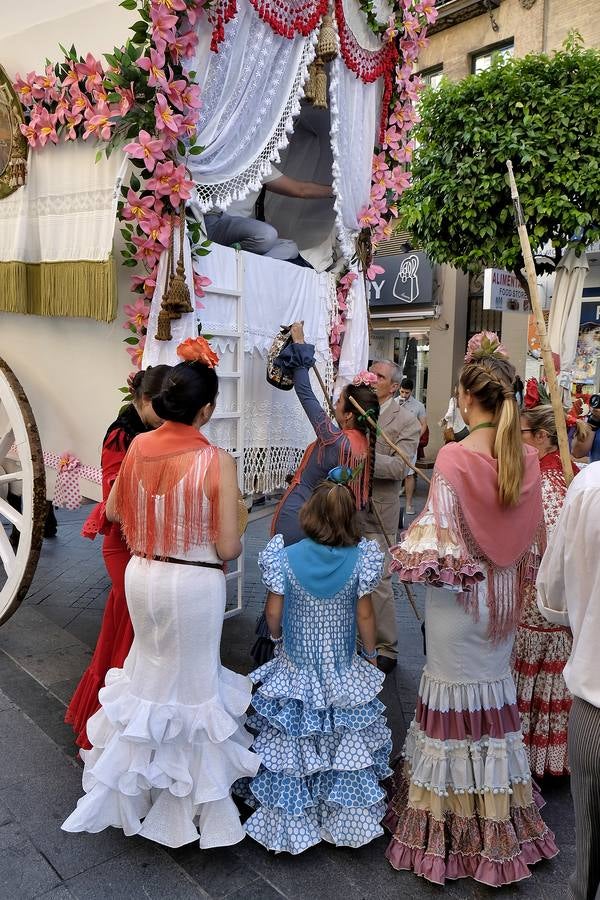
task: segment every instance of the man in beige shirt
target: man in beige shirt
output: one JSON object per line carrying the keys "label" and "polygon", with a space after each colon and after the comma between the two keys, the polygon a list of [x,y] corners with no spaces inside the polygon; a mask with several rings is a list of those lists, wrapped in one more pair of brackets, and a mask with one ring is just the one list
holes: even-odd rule
{"label": "man in beige shirt", "polygon": [[[380,411],[378,424],[399,447],[409,459],[415,458],[421,431],[418,418],[394,402],[402,377],[402,369],[393,362],[379,359],[371,364],[370,371],[378,377],[375,388],[380,404]],[[396,666],[398,648],[394,598],[389,567],[390,558],[387,552],[387,544],[377,519],[371,511],[365,511],[362,515],[362,531],[366,538],[378,541],[381,548],[386,554],[385,576],[371,595],[377,623],[377,635],[378,667],[387,674]],[[376,442],[376,451],[372,498],[373,505],[379,514],[389,540],[392,544],[396,542],[400,510],[400,487],[407,473],[407,468],[402,460],[379,435]]]}

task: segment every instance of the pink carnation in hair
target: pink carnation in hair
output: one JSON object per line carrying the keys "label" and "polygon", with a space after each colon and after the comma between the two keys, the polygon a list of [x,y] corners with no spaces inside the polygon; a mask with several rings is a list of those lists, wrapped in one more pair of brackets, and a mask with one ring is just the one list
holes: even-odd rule
{"label": "pink carnation in hair", "polygon": [[469,340],[465,357],[465,363],[471,363],[480,359],[492,357],[497,358],[508,358],[508,353],[497,334],[493,332],[484,331],[475,335]]}

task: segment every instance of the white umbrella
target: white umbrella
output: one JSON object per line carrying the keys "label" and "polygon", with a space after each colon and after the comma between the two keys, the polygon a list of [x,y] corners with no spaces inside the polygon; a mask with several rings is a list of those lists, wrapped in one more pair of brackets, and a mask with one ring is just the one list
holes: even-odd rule
{"label": "white umbrella", "polygon": [[585,252],[577,256],[574,249],[569,249],[556,268],[556,276],[548,326],[548,336],[552,351],[560,356],[561,373],[570,370],[575,360],[579,330],[583,289],[589,267]]}

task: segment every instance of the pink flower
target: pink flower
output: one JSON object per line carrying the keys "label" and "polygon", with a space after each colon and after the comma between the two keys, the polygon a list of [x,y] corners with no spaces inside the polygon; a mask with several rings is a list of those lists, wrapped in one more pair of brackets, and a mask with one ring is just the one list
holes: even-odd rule
{"label": "pink flower", "polygon": [[159,7],[153,6],[150,11],[150,16],[152,24],[152,38],[156,46],[160,49],[164,49],[164,44],[169,44],[175,40],[175,31],[178,21],[178,16],[168,14],[164,6]]}
{"label": "pink flower", "polygon": [[417,12],[421,13],[426,19],[429,24],[434,24],[438,17],[438,11],[435,7],[435,0],[421,0],[415,8]]}
{"label": "pink flower", "polygon": [[411,183],[411,173],[406,171],[398,166],[392,169],[390,184],[390,188],[397,194],[401,194]]}
{"label": "pink flower", "polygon": [[182,117],[174,113],[172,109],[169,105],[165,96],[160,93],[156,95],[156,102],[154,108],[156,127],[159,132],[165,130],[176,135],[179,133]]}
{"label": "pink flower", "polygon": [[61,124],[64,123],[67,113],[70,112],[70,98],[65,94],[67,93],[62,93],[58,100],[54,110],[58,120]]}
{"label": "pink flower", "polygon": [[65,140],[75,140],[77,137],[76,126],[80,124],[82,120],[82,116],[81,114],[68,111],[65,116],[65,124],[67,127],[65,134]]}
{"label": "pink flower", "polygon": [[184,200],[190,199],[193,190],[195,186],[194,181],[186,177],[186,169],[183,163],[173,170],[169,186],[170,190],[169,195],[170,202],[174,207],[178,206]]}
{"label": "pink flower", "polygon": [[384,134],[383,146],[397,148],[401,140],[401,134],[393,124],[392,126],[387,128]]}
{"label": "pink flower", "polygon": [[99,88],[102,86],[104,71],[101,62],[96,59],[91,53],[88,53],[84,63],[75,63],[75,69],[80,80],[85,77],[86,81],[85,84],[86,90],[90,93],[95,88]]}
{"label": "pink flower", "polygon": [[170,242],[171,230],[171,218],[168,216],[161,218],[153,212],[151,218],[140,223],[141,229],[148,235],[148,239],[162,245],[163,248],[168,248]]}
{"label": "pink flower", "polygon": [[27,107],[32,106],[34,102],[33,87],[36,77],[36,73],[32,71],[26,75],[26,79],[24,81],[17,72],[14,84],[15,90],[23,106]]}
{"label": "pink flower", "polygon": [[142,360],[146,338],[146,336],[141,336],[137,345],[125,348],[130,356],[133,365],[139,370]]}
{"label": "pink flower", "polygon": [[146,236],[132,235],[132,241],[137,248],[136,254],[136,258],[144,263],[149,270],[153,269],[157,264],[164,247]]}
{"label": "pink flower", "polygon": [[91,134],[105,141],[110,140],[111,130],[115,123],[110,120],[116,115],[108,106],[106,103],[100,102],[96,108],[90,106],[85,112],[85,119],[87,123],[84,131],[83,138],[85,141]]}
{"label": "pink flower", "polygon": [[130,88],[123,88],[115,87],[115,91],[121,98],[120,102],[118,106],[119,113],[121,116],[125,116],[129,110],[133,107],[135,100],[133,85],[132,83]]}
{"label": "pink flower", "polygon": [[123,325],[123,327],[128,329],[130,325],[134,325],[138,333],[143,328],[147,327],[149,312],[149,306],[144,300],[140,298],[133,304],[125,304],[124,311],[127,319]]}
{"label": "pink flower", "polygon": [[389,165],[388,165],[385,152],[381,152],[373,157],[372,171],[373,177],[382,173],[389,169]]}
{"label": "pink flower", "polygon": [[63,77],[62,81],[62,85],[63,89],[70,88],[73,84],[77,84],[79,80],[78,74],[77,73],[72,62],[69,62],[69,70],[67,74]]}
{"label": "pink flower", "polygon": [[58,99],[57,82],[52,65],[46,66],[44,75],[37,75],[33,85],[33,94],[34,98],[50,102]]}
{"label": "pink flower", "polygon": [[147,189],[153,191],[159,196],[167,196],[170,192],[170,182],[175,166],[171,159],[163,163],[158,163],[155,168],[153,177],[148,180],[146,184]]}
{"label": "pink flower", "polygon": [[465,363],[472,363],[479,359],[491,357],[500,358],[508,358],[508,352],[498,336],[495,332],[483,331],[473,336],[469,341],[467,345],[467,351],[465,358]]}
{"label": "pink flower", "polygon": [[341,278],[339,283],[349,289],[353,282],[358,278],[358,274],[353,271],[349,271]]}
{"label": "pink flower", "polygon": [[37,130],[39,142],[42,148],[49,140],[56,144],[58,143],[58,136],[56,130],[57,115],[51,115],[47,109],[43,108],[40,114],[36,118],[35,126]]}
{"label": "pink flower", "polygon": [[29,123],[21,123],[19,126],[21,132],[26,139],[30,147],[34,148],[37,147],[38,135],[36,124],[36,120],[32,119]]}
{"label": "pink flower", "polygon": [[156,282],[155,273],[152,273],[147,276],[133,276],[131,281],[132,285],[132,290],[136,290],[141,287],[143,290],[144,295],[150,299],[153,297],[156,286]]}
{"label": "pink flower", "polygon": [[366,273],[366,277],[370,280],[375,280],[376,276],[385,273],[385,269],[382,267],[373,263],[368,267]]}
{"label": "pink flower", "polygon": [[362,228],[370,227],[378,222],[378,217],[372,207],[363,207],[358,214],[358,224],[362,230]]}
{"label": "pink flower", "polygon": [[130,188],[129,188],[126,200],[128,200],[122,211],[122,218],[128,221],[134,220],[141,223],[144,219],[148,219],[154,205],[154,196],[149,196],[141,197]]}
{"label": "pink flower", "polygon": [[79,113],[83,113],[90,107],[90,103],[87,97],[81,91],[78,84],[73,84],[69,90],[71,98],[71,107],[74,114]]}
{"label": "pink flower", "polygon": [[403,146],[396,149],[391,149],[389,152],[392,158],[399,163],[408,163],[412,160],[414,147],[414,142],[409,142]]}
{"label": "pink flower", "polygon": [[363,370],[353,377],[353,384],[357,386],[362,385],[372,386],[377,383],[377,375],[366,370]]}
{"label": "pink flower", "polygon": [[404,16],[402,23],[405,35],[407,35],[410,39],[414,39],[421,31],[421,25],[417,16],[416,16],[409,13]]}
{"label": "pink flower", "polygon": [[183,92],[187,85],[187,81],[182,79],[174,81],[168,81],[166,92],[170,101],[175,107],[181,111],[183,111],[184,105],[183,96]]}
{"label": "pink flower", "polygon": [[148,84],[151,87],[159,87],[164,90],[167,85],[167,78],[163,68],[165,64],[165,55],[163,51],[150,48],[149,52],[150,56],[144,56],[138,59],[137,64],[139,68],[149,73]]}
{"label": "pink flower", "polygon": [[388,19],[388,24],[383,38],[384,42],[388,42],[393,40],[398,34],[398,29],[395,17],[392,14]]}
{"label": "pink flower", "polygon": [[185,134],[189,138],[193,137],[197,131],[197,116],[192,114],[182,118],[181,124],[181,129],[180,134]]}
{"label": "pink flower", "polygon": [[185,107],[196,110],[201,108],[202,104],[200,93],[200,85],[188,83],[182,94],[182,99]]}
{"label": "pink flower", "polygon": [[205,297],[204,288],[209,286],[212,282],[210,278],[195,272],[193,274],[194,287],[195,297],[200,298]]}
{"label": "pink flower", "polygon": [[153,138],[146,130],[141,130],[138,136],[137,142],[132,142],[124,146],[124,151],[133,158],[142,159],[146,168],[149,172],[153,172],[157,162],[165,158],[165,154],[160,140]]}
{"label": "pink flower", "polygon": [[187,7],[186,6],[185,0],[151,0],[152,6],[157,9],[163,9],[169,12],[172,10],[181,11],[185,11]]}
{"label": "pink flower", "polygon": [[182,58],[188,58],[194,55],[198,41],[196,32],[190,30],[176,37],[173,41],[169,42],[169,49],[173,58],[177,63]]}

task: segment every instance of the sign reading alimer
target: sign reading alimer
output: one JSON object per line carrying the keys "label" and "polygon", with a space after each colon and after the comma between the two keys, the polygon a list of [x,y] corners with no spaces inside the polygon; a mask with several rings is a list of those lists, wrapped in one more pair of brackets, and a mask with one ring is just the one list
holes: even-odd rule
{"label": "sign reading alimer", "polygon": [[368,299],[370,306],[382,306],[414,308],[416,312],[422,311],[423,307],[431,307],[433,303],[432,291],[433,287],[433,266],[426,253],[415,251],[410,253],[376,256],[374,262],[385,270],[371,281],[367,281]]}

